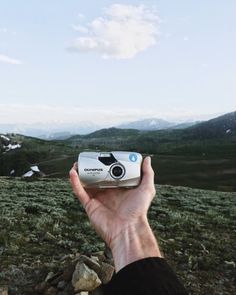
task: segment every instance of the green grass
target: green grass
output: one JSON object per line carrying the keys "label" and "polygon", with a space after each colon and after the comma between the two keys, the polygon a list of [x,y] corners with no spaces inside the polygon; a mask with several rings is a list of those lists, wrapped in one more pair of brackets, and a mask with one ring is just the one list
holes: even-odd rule
{"label": "green grass", "polygon": [[[17,179],[0,178],[0,257],[1,261],[0,272],[0,284],[10,284],[10,294],[24,294],[24,288],[29,285],[33,285],[42,280],[49,271],[61,268],[61,257],[65,255],[78,252],[87,254],[104,249],[104,244],[92,228],[83,209],[73,195],[68,180],[58,179],[45,179],[33,182],[27,182]],[[157,195],[149,211],[149,219],[152,228],[168,261],[178,274],[191,294],[233,294],[234,286],[236,232],[236,193],[227,193],[161,185],[157,185]]]}

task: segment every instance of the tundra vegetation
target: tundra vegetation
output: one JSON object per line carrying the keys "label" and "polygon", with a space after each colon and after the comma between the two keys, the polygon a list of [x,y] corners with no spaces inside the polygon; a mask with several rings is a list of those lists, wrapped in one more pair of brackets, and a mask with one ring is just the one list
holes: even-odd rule
{"label": "tundra vegetation", "polygon": [[[39,179],[35,181],[27,181],[17,178],[0,177],[0,257],[1,261],[0,268],[0,285],[9,285],[9,294],[27,294],[26,289],[44,280],[47,274],[51,271],[55,272],[62,268],[62,256],[78,253],[89,255],[98,251],[103,251],[105,246],[103,242],[96,234],[91,226],[83,209],[73,195],[68,179]],[[152,204],[148,215],[151,226],[159,242],[161,248],[167,260],[176,271],[179,277],[191,294],[233,294],[235,290],[234,279],[235,270],[236,234],[236,193],[230,192],[219,192],[208,190],[194,189],[178,186],[156,185],[157,195]]]}

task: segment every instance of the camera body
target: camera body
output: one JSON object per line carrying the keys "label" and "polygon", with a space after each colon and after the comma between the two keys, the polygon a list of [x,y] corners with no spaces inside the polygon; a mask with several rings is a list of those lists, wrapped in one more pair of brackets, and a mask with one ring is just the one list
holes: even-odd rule
{"label": "camera body", "polygon": [[84,187],[89,188],[100,188],[135,187],[139,185],[141,180],[141,173],[142,155],[135,152],[114,151],[112,152],[83,152],[79,154],[78,161],[78,171],[80,179]]}

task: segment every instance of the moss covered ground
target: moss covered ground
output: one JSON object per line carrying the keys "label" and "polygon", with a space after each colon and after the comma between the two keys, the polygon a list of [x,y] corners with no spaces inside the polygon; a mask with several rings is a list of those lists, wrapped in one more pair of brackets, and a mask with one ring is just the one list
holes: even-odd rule
{"label": "moss covered ground", "polygon": [[[64,256],[79,252],[87,255],[104,249],[104,244],[92,228],[83,209],[74,197],[68,179],[43,179],[29,182],[19,179],[1,178],[0,180],[0,284],[9,285],[9,294],[27,294],[27,288],[43,280],[48,272],[59,268]],[[157,185],[157,196],[154,200],[149,211],[149,221],[165,256],[191,294],[233,294],[235,289],[236,223],[236,193],[217,192],[208,190],[193,189],[179,186],[175,187],[167,185]]]}

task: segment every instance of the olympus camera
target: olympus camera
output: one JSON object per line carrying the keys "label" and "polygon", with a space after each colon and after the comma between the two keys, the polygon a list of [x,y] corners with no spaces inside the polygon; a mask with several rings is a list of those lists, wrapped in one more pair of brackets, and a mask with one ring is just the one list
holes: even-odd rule
{"label": "olympus camera", "polygon": [[141,178],[141,173],[142,155],[138,153],[134,152],[127,152],[115,151],[113,152],[83,152],[79,154],[78,161],[78,171],[80,179],[84,187],[89,188],[99,188],[134,187],[139,185]]}

